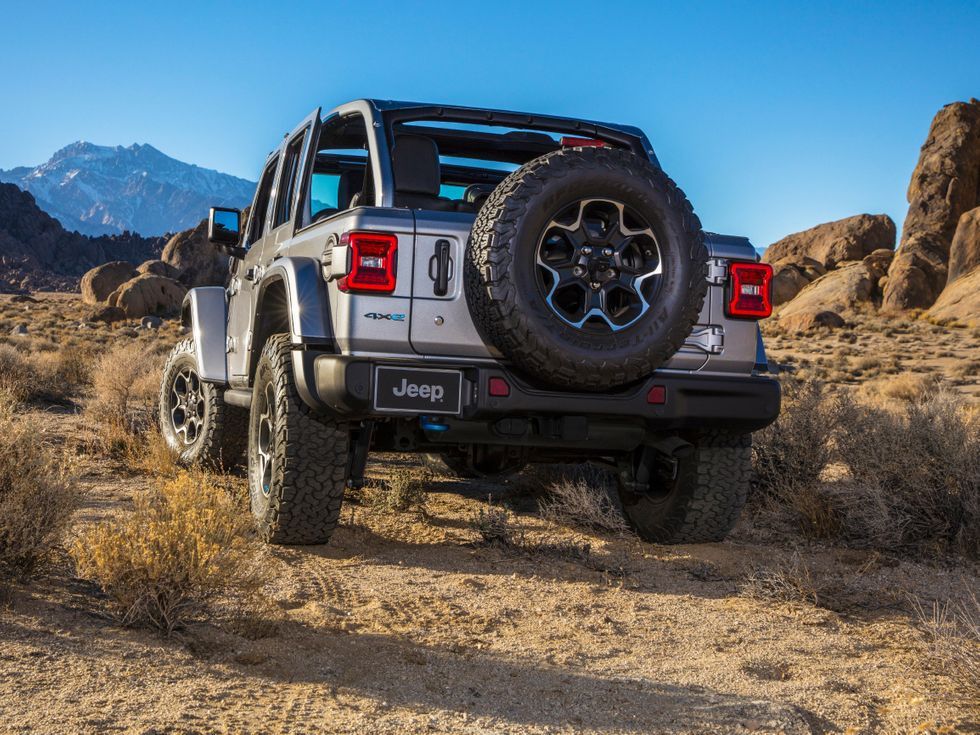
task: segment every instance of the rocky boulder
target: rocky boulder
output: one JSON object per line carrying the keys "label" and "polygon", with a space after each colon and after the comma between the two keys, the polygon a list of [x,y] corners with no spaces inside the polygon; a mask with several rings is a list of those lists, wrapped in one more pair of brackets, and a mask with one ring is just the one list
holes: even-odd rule
{"label": "rocky boulder", "polygon": [[175,234],[165,245],[161,259],[179,272],[178,280],[189,288],[198,286],[223,285],[228,274],[229,258],[221,253],[207,239],[207,220],[203,220],[196,228]]}
{"label": "rocky boulder", "polygon": [[907,194],[909,208],[903,229],[901,244],[889,272],[882,307],[891,310],[928,307],[933,303],[947,284],[951,244],[959,220],[963,213],[980,205],[980,100],[973,99],[968,103],[958,102],[945,106],[935,116],[910,182]]}
{"label": "rocky boulder", "polygon": [[947,287],[959,278],[980,267],[980,205],[962,215],[959,221],[951,244],[947,283]]}
{"label": "rocky boulder", "polygon": [[845,321],[838,313],[831,311],[816,311],[814,312],[799,312],[780,319],[779,323],[787,330],[797,332],[805,332],[820,328],[835,329],[845,326]]}
{"label": "rocky boulder", "polygon": [[168,316],[178,313],[187,289],[173,279],[151,274],[141,274],[118,287],[110,296],[108,300],[109,305],[120,308],[128,318],[138,318],[149,315]]}
{"label": "rocky boulder", "polygon": [[880,296],[879,282],[887,272],[894,252],[886,249],[879,249],[859,261],[846,262],[807,285],[798,295],[780,309],[778,319],[781,324],[787,324],[805,313],[813,317],[824,312],[845,313],[862,304],[875,302]]}
{"label": "rocky boulder", "polygon": [[940,323],[954,322],[970,326],[980,326],[980,266],[966,275],[959,277],[944,289],[937,300],[925,315],[931,320]]}
{"label": "rocky boulder", "polygon": [[887,215],[861,214],[824,224],[785,237],[767,248],[762,260],[771,264],[788,263],[803,267],[807,261],[813,261],[827,270],[832,269],[840,262],[858,260],[878,249],[895,249],[896,225]]}
{"label": "rocky boulder", "polygon": [[177,280],[180,273],[175,267],[161,260],[149,260],[142,263],[136,270],[138,274],[147,274],[158,275]]}
{"label": "rocky boulder", "polygon": [[113,261],[95,267],[85,273],[81,278],[80,287],[83,300],[87,303],[92,304],[104,303],[113,292],[121,285],[137,275],[136,270],[132,264],[124,261]]}

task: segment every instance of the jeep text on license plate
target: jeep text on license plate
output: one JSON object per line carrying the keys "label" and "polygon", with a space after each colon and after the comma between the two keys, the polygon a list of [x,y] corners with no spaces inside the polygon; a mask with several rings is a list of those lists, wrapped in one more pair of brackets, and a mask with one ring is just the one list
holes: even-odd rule
{"label": "jeep text on license plate", "polygon": [[457,370],[417,369],[389,367],[377,367],[375,373],[374,407],[378,409],[410,413],[430,414],[459,414],[461,407],[461,397],[462,379],[461,372]]}

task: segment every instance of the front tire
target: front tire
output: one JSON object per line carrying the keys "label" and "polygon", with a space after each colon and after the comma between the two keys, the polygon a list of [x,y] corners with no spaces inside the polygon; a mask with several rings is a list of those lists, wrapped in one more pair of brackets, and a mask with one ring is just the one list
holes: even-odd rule
{"label": "front tire", "polygon": [[240,464],[245,452],[247,433],[247,412],[223,402],[221,385],[201,381],[197,356],[191,338],[178,343],[171,352],[164,367],[158,410],[158,422],[161,433],[170,449],[177,455],[179,464],[188,465],[200,463],[213,467],[228,468]]}
{"label": "front tire", "polygon": [[635,462],[629,467],[622,468],[619,474],[619,495],[626,519],[644,541],[670,544],[715,542],[723,540],[733,528],[746,501],[751,475],[751,435],[722,432],[708,432],[693,440],[695,449],[689,456],[676,459],[676,468],[667,463],[658,464],[647,487],[635,486]]}
{"label": "front tire", "polygon": [[338,522],[348,476],[349,428],[346,423],[315,415],[299,397],[293,377],[289,336],[281,334],[270,337],[262,351],[255,374],[248,432],[248,476],[251,507],[263,540],[278,544],[322,544],[328,541]]}

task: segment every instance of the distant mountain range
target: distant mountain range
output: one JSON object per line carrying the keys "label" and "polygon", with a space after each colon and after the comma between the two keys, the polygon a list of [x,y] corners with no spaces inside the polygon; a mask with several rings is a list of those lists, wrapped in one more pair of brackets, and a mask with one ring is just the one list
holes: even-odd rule
{"label": "distant mountain range", "polygon": [[40,208],[55,218],[68,230],[94,236],[135,232],[147,237],[194,227],[206,214],[210,206],[243,207],[250,203],[256,183],[173,159],[148,144],[110,147],[79,141],[58,151],[45,163],[35,167],[24,166],[0,172],[0,182],[11,183],[31,193]]}

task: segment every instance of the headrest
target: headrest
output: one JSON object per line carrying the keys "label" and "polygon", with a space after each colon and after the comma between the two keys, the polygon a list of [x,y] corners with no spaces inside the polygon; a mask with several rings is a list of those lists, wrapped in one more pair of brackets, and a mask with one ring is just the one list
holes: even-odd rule
{"label": "headrest", "polygon": [[393,165],[394,183],[396,192],[422,194],[438,197],[440,190],[440,169],[437,144],[431,139],[423,136],[406,134],[396,135],[393,156]]}
{"label": "headrest", "polygon": [[341,173],[338,183],[337,204],[339,210],[344,210],[350,208],[354,197],[362,191],[364,182],[365,174],[363,169],[360,170],[352,169]]}

